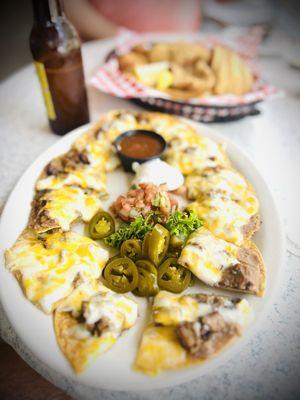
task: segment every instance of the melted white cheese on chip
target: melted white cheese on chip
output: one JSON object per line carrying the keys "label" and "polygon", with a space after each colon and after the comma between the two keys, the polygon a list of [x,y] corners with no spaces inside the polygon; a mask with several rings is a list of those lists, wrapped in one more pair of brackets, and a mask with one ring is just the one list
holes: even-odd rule
{"label": "melted white cheese on chip", "polygon": [[87,132],[79,137],[74,143],[72,147],[80,152],[84,152],[87,157],[89,161],[89,165],[93,167],[104,170],[108,172],[113,170],[121,163],[116,155],[113,147],[110,141],[106,139],[104,135],[99,134],[98,138],[95,137],[94,133]]}
{"label": "melted white cheese on chip", "polygon": [[110,142],[114,142],[117,137],[124,132],[139,128],[134,114],[126,111],[115,111],[109,114],[106,119],[102,126],[102,130],[104,131],[105,136]]}
{"label": "melted white cheese on chip", "polygon": [[135,369],[149,375],[156,375],[164,369],[176,369],[182,366],[184,366],[187,359],[187,352],[178,340],[178,337],[173,326],[159,326],[151,324],[145,328],[135,363]]}
{"label": "melted white cheese on chip", "polygon": [[[60,302],[55,312],[55,322],[57,338],[61,348],[71,363],[76,372],[82,372],[92,360],[109,350],[116,342],[121,333],[126,329],[130,328],[135,324],[137,317],[137,305],[134,301],[123,295],[117,294],[108,289],[98,280],[94,280],[79,285],[69,296]],[[97,330],[95,324],[103,318],[103,329]],[[72,320],[63,313],[69,313],[74,319]],[[69,323],[65,325],[66,317]]]}
{"label": "melted white cheese on chip", "polygon": [[217,165],[225,166],[229,164],[229,162],[222,146],[210,139],[199,135],[196,135],[188,140],[183,140],[180,138],[174,138],[169,142],[169,146],[165,153],[165,158],[168,163],[177,168],[185,175],[191,174],[196,171],[201,171],[205,168],[219,166]]}
{"label": "melted white cheese on chip", "polygon": [[239,245],[243,243],[244,239],[243,230],[242,228],[248,224],[251,218],[257,211],[257,207],[255,206],[247,211],[243,206],[243,205],[228,198],[216,194],[203,199],[203,201],[197,201],[189,204],[187,208],[195,211],[200,218],[203,219],[205,226],[216,236],[225,240]]}
{"label": "melted white cheese on chip", "polygon": [[87,166],[77,170],[73,170],[64,174],[52,175],[42,178],[37,181],[36,188],[38,190],[55,189],[59,189],[65,186],[79,186],[85,189],[92,189],[101,193],[106,194],[106,176],[104,172],[97,167]]}
{"label": "melted white cheese on chip", "polygon": [[191,295],[179,295],[170,293],[162,290],[154,299],[153,308],[153,318],[154,322],[165,326],[175,326],[180,324],[183,322],[195,322],[196,324],[199,318],[217,311],[224,318],[225,322],[237,324],[242,327],[244,327],[250,324],[253,318],[253,311],[247,300],[243,299],[235,304],[229,299],[226,300],[224,306],[218,306],[202,301]]}
{"label": "melted white cheese on chip", "polygon": [[108,335],[117,338],[123,330],[131,328],[135,323],[137,319],[138,311],[137,303],[128,297],[121,294],[117,294],[106,287],[100,282],[93,281],[88,283],[84,283],[79,286],[61,303],[57,309],[58,312],[71,312],[73,316],[78,317],[82,308],[82,303],[85,302],[83,315],[85,323],[78,323],[73,332],[77,338],[82,339],[91,337],[90,331],[86,328],[85,324],[92,325],[99,321],[100,319],[105,318],[108,323],[109,327],[103,334],[104,340]]}
{"label": "melted white cheese on chip", "polygon": [[133,326],[137,318],[137,305],[134,301],[123,295],[115,293],[111,291],[110,291],[93,296],[88,303],[84,311],[84,317],[87,324],[93,324],[102,318],[106,318],[109,322],[110,330],[115,332],[116,334],[120,333],[124,329],[128,329]]}
{"label": "melted white cheese on chip", "polygon": [[154,322],[147,326],[143,334],[142,339],[135,363],[135,367],[140,371],[150,375],[155,375],[165,369],[172,369],[187,366],[193,363],[185,348],[180,343],[176,329],[181,323],[188,322],[192,323],[196,333],[201,327],[201,322],[200,318],[215,312],[219,313],[226,322],[234,324],[239,327],[243,328],[250,324],[253,318],[253,312],[249,304],[245,299],[238,302],[225,298],[224,302],[215,303],[213,298],[203,296],[191,295],[177,295],[162,291],[154,299],[153,310],[152,314]]}
{"label": "melted white cheese on chip", "polygon": [[153,130],[163,136],[166,141],[168,142],[175,138],[185,141],[189,143],[193,143],[197,139],[198,133],[189,125],[169,115],[157,114],[151,114],[151,126]]}
{"label": "melted white cheese on chip", "polygon": [[183,321],[187,321],[191,322],[196,320],[198,315],[198,302],[193,298],[189,296],[177,296],[169,292],[165,291],[161,291],[155,296],[152,310],[153,314],[153,319],[155,323],[165,325],[176,325]]}
{"label": "melted white cheese on chip", "polygon": [[246,299],[242,299],[238,304],[234,305],[234,307],[222,307],[218,308],[218,311],[222,316],[226,323],[232,323],[237,324],[243,328],[249,325],[253,320],[254,315],[253,310]]}
{"label": "melted white cheese on chip", "polygon": [[213,190],[219,190],[229,195],[233,195],[237,198],[242,199],[245,191],[248,189],[248,184],[246,180],[236,171],[232,169],[222,168],[216,172],[213,170],[208,170],[207,174],[204,179],[199,180],[199,189],[203,192],[209,192]]}
{"label": "melted white cheese on chip", "polygon": [[43,240],[31,230],[25,230],[20,236],[16,242],[5,254],[7,268],[15,274],[27,298],[46,313],[52,312],[55,307],[57,302],[71,293],[78,279],[83,282],[99,278],[106,263],[109,257],[108,251],[103,249],[97,243],[90,239],[74,232],[44,234]]}
{"label": "melted white cheese on chip", "polygon": [[202,227],[191,234],[179,257],[178,262],[189,270],[202,281],[207,284],[213,286],[218,284],[222,278],[222,271],[231,266],[238,264],[237,255],[238,247],[233,244],[217,238],[208,230]]}
{"label": "melted white cheese on chip", "polygon": [[99,194],[96,192],[84,191],[84,189],[77,187],[66,186],[58,189],[47,192],[41,199],[46,201],[45,206],[41,208],[47,211],[49,218],[56,221],[63,231],[68,231],[72,222],[81,217],[83,221],[89,221],[101,207],[101,202],[99,198]]}
{"label": "melted white cheese on chip", "polygon": [[60,303],[57,308],[57,312],[70,312],[76,319],[80,315],[83,301],[88,300],[98,293],[105,293],[110,290],[100,282],[102,281],[96,280],[90,280],[85,282],[81,283],[72,291],[70,295],[65,298]]}
{"label": "melted white cheese on chip", "polygon": [[241,174],[234,170],[229,168],[218,168],[216,169],[207,169],[199,173],[189,175],[186,179],[185,185],[186,184],[188,192],[188,197],[192,199],[196,199],[206,194],[219,192],[224,196],[231,198],[231,199],[239,202],[249,213],[254,214],[259,211],[258,201],[252,189],[245,178]]}

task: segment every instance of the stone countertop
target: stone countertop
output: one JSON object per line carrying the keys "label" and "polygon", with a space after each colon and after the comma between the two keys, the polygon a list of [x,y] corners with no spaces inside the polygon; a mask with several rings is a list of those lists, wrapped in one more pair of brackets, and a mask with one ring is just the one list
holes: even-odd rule
{"label": "stone countertop", "polygon": [[[269,101],[259,105],[260,115],[225,124],[211,124],[211,126],[237,143],[255,162],[271,189],[276,200],[283,219],[287,234],[287,250],[282,281],[274,303],[270,308],[267,317],[258,331],[238,355],[238,363],[233,359],[201,379],[169,389],[152,392],[141,392],[137,393],[102,391],[86,387],[73,381],[65,379],[43,364],[20,342],[0,308],[0,334],[31,366],[50,381],[64,390],[75,399],[102,399],[112,400],[165,398],[180,399],[212,399],[216,400],[253,399],[290,399],[300,397],[300,383],[298,377],[300,366],[300,320],[299,315],[300,293],[300,261],[299,257],[300,231],[300,184],[300,71],[289,68],[288,61],[300,55],[298,44],[278,30],[260,47],[259,60],[263,76],[271,82],[286,91],[286,97]],[[60,138],[49,132],[39,85],[32,64],[22,69],[0,85],[0,117],[1,135],[0,158],[1,162],[0,179],[1,184],[0,207],[2,208],[8,195],[23,172],[41,152]],[[89,87],[89,99],[92,121],[100,114],[113,108],[137,108],[132,103],[100,93]],[[86,76],[89,77],[106,54],[113,46],[113,39],[84,44],[83,48]]]}

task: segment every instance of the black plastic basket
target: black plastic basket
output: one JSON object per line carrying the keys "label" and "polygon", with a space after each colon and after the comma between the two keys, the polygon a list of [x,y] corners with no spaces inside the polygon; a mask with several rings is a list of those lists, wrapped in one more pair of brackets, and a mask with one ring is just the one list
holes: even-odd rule
{"label": "black plastic basket", "polygon": [[148,98],[129,99],[136,104],[143,107],[148,110],[164,112],[181,116],[200,122],[210,123],[213,122],[228,122],[240,119],[246,116],[254,116],[260,114],[260,111],[255,106],[260,102],[256,102],[248,104],[235,106],[209,106],[178,102],[177,101],[160,98],[146,97]]}

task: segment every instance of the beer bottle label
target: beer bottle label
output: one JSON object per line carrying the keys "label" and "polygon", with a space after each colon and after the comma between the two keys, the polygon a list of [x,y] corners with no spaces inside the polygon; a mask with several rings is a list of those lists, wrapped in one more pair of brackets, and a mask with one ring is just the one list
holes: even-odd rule
{"label": "beer bottle label", "polygon": [[47,111],[48,117],[51,121],[56,119],[56,115],[54,106],[51,93],[49,87],[48,81],[45,69],[44,64],[40,62],[34,61],[34,63],[39,80],[41,85],[42,91],[43,96]]}

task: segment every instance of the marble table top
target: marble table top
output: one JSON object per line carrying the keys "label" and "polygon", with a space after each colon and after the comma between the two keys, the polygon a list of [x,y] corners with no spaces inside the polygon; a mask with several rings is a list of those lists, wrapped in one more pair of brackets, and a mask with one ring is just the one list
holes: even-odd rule
{"label": "marble table top", "polygon": [[[260,47],[259,62],[263,76],[274,84],[285,90],[287,96],[259,105],[260,115],[229,123],[211,125],[242,147],[254,161],[269,185],[278,204],[287,234],[287,248],[282,281],[276,297],[263,324],[258,331],[238,355],[238,363],[233,359],[201,379],[169,389],[153,392],[117,392],[96,390],[62,377],[42,363],[26,348],[22,344],[11,327],[0,305],[0,331],[2,338],[12,345],[22,358],[47,379],[64,390],[71,396],[78,399],[102,399],[112,400],[165,398],[180,399],[212,399],[216,400],[253,399],[290,399],[300,397],[300,382],[298,378],[300,367],[300,319],[299,315],[300,289],[300,155],[300,71],[289,67],[289,61],[300,56],[299,41],[294,41],[278,30]],[[49,131],[39,85],[32,65],[28,65],[0,85],[0,132],[1,136],[0,157],[1,168],[0,173],[1,190],[0,195],[0,208],[4,206],[7,197],[24,170],[43,151],[60,138]],[[114,41],[111,39],[83,44],[83,54],[86,76],[89,77],[114,45]],[[99,114],[114,108],[138,108],[129,102],[100,93],[89,87],[88,92],[92,120],[96,119]]]}

